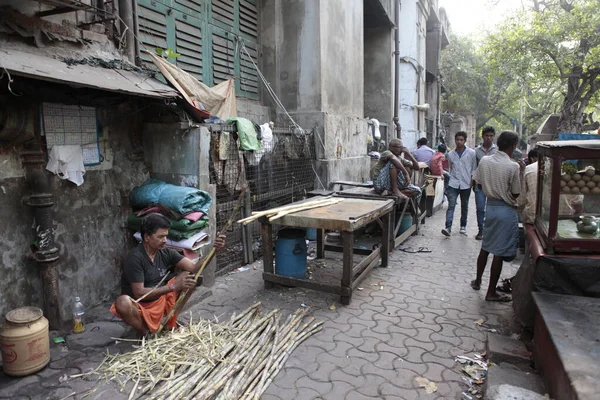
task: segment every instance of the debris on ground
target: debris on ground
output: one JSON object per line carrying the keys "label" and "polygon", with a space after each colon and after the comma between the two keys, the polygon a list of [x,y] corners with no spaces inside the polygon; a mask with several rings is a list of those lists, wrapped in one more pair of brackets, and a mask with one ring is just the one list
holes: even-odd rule
{"label": "debris on ground", "polygon": [[106,380],[115,380],[124,390],[128,383],[133,385],[129,399],[141,398],[151,393],[151,398],[220,398],[227,399],[252,397],[257,399],[264,392],[281,369],[294,349],[302,342],[321,329],[322,322],[316,322],[314,317],[306,318],[308,308],[299,309],[281,324],[281,310],[275,309],[262,316],[259,309],[261,303],[257,303],[246,310],[222,323],[202,320],[149,339],[135,340],[138,344],[132,352],[107,356],[99,367],[89,373],[73,375],[69,378],[99,375]]}
{"label": "debris on ground", "polygon": [[420,386],[418,387],[424,388],[427,394],[431,394],[437,391],[438,389],[437,384],[428,380],[427,378],[421,377],[417,377],[416,379],[415,377],[415,382]]}
{"label": "debris on ground", "polygon": [[455,357],[455,361],[462,365],[461,369],[464,375],[462,378],[468,386],[467,390],[461,394],[461,399],[481,399],[483,395],[481,386],[485,381],[487,374],[489,364],[486,360],[486,354],[484,351],[483,353],[475,354],[472,357],[467,355],[460,355]]}
{"label": "debris on ground", "polygon": [[478,319],[480,320],[475,321],[475,325],[476,324],[479,326],[481,326],[486,322],[482,319]]}

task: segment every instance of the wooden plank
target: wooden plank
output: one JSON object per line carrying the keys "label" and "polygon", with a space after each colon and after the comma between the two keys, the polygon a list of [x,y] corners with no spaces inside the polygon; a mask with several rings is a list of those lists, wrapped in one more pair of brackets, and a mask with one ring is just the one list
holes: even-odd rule
{"label": "wooden plank", "polygon": [[330,293],[337,294],[341,295],[348,294],[348,290],[344,291],[342,287],[335,285],[320,283],[313,281],[306,280],[282,276],[271,273],[263,272],[263,280],[266,282],[274,283],[282,285],[297,287],[301,287],[315,290]]}
{"label": "wooden plank", "polygon": [[[273,230],[272,225],[267,223],[268,224],[261,224],[261,231],[263,251],[263,269],[265,273],[270,274],[274,274],[273,257]],[[269,289],[273,287],[272,283],[265,281],[265,289]]]}
{"label": "wooden plank", "polygon": [[[350,198],[346,198],[343,202],[309,210],[301,211],[291,214],[289,214],[274,222],[280,225],[321,228],[330,230],[353,231],[377,219],[391,210],[394,204],[393,200],[367,200]],[[350,217],[363,216],[355,220],[350,219]]]}
{"label": "wooden plank", "polygon": [[381,244],[382,245],[381,250],[381,267],[388,267],[390,244],[390,233],[391,229],[392,221],[391,221],[394,210],[393,210],[381,218],[383,221],[382,237]]}
{"label": "wooden plank", "polygon": [[[343,247],[340,245],[335,245],[327,244],[324,246],[324,250],[336,252],[341,253],[343,252]],[[356,248],[353,248],[353,254],[360,255],[365,255],[367,256],[371,254],[373,250]]]}
{"label": "wooden plank", "polygon": [[398,247],[399,245],[403,243],[415,232],[416,232],[416,227],[414,224],[403,233],[395,239],[394,244],[394,248]]}
{"label": "wooden plank", "polygon": [[349,294],[341,296],[341,303],[346,305],[350,304],[352,297],[353,269],[353,252],[354,236],[354,232],[343,231],[341,234],[342,238],[342,245],[344,249],[343,256],[343,265],[341,285],[343,290],[349,289]]}
{"label": "wooden plank", "polygon": [[321,259],[325,257],[325,230],[323,229],[317,229],[317,258]]}
{"label": "wooden plank", "polygon": [[378,249],[373,250],[369,256],[362,260],[353,268],[352,272],[354,276],[361,272],[365,267],[369,264],[381,254],[381,248],[376,248]]}
{"label": "wooden plank", "polygon": [[361,274],[357,277],[356,278],[353,283],[353,289],[356,289],[368,275],[377,264],[378,264],[379,260],[375,259],[374,259],[367,266]]}

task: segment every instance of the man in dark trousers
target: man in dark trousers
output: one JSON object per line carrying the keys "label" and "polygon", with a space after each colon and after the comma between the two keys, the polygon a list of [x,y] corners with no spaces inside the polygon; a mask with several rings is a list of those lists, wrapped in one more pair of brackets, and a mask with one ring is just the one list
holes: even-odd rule
{"label": "man in dark trousers", "polygon": [[[156,332],[162,321],[163,317],[167,315],[173,307],[178,297],[180,292],[195,288],[196,283],[194,277],[200,266],[179,254],[176,250],[166,247],[170,221],[163,214],[153,213],[148,215],[143,219],[141,227],[142,243],[130,250],[125,259],[122,280],[122,295],[118,297],[111,307],[110,311],[126,323],[134,328],[142,335]],[[218,250],[225,247],[225,236],[221,235],[216,238],[214,246]],[[176,327],[176,314],[165,325],[170,328]],[[180,269],[179,275],[174,273],[174,268]],[[144,296],[142,300],[136,301]]]}
{"label": "man in dark trousers", "polygon": [[470,196],[473,174],[476,168],[476,154],[474,150],[466,147],[467,134],[463,131],[460,131],[455,134],[455,149],[449,152],[446,157],[449,164],[449,171],[450,177],[446,194],[448,201],[448,208],[446,214],[446,220],[445,227],[441,232],[446,236],[451,236],[454,213],[458,198],[460,195],[461,209],[460,233],[466,236],[466,230],[468,211],[468,205]]}
{"label": "man in dark trousers", "polygon": [[512,155],[517,147],[519,138],[517,134],[511,131],[503,131],[497,140],[498,152],[491,156],[482,158],[473,179],[487,197],[486,217],[481,248],[477,261],[476,279],[471,282],[471,287],[475,290],[479,290],[489,254],[493,254],[490,279],[485,299],[489,301],[510,301],[511,297],[502,295],[497,292],[496,287],[501,274],[503,261],[512,261],[516,256],[518,244],[518,227],[517,198],[521,192],[520,175],[521,166],[512,159]]}

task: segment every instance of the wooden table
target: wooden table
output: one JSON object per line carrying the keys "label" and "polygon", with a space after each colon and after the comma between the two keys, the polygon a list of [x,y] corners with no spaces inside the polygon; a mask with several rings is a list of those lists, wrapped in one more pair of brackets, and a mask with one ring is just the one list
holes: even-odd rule
{"label": "wooden table", "polygon": [[[394,207],[394,200],[373,200],[345,198],[342,202],[322,207],[289,214],[279,219],[270,222],[265,218],[261,219],[261,232],[262,236],[264,273],[263,277],[266,289],[272,288],[275,283],[289,286],[302,287],[341,295],[341,304],[350,304],[353,291],[375,266],[380,255],[382,268],[388,265],[391,218]],[[325,230],[337,230],[341,231],[343,259],[343,267],[341,283],[337,285],[326,284],[305,279],[298,279],[275,274],[273,262],[273,228],[274,224],[295,227],[317,229],[317,258],[325,258]],[[370,251],[366,258],[354,265],[353,256],[357,249],[353,249],[354,239],[354,231],[376,220],[381,220],[383,226],[381,246],[374,250]]]}

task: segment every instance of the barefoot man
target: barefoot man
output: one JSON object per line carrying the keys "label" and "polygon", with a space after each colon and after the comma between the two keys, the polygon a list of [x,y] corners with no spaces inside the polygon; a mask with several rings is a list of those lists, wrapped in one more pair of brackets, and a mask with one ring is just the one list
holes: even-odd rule
{"label": "barefoot man", "polygon": [[[376,191],[382,193],[385,191],[403,199],[408,197],[419,196],[421,193],[420,188],[414,185],[410,184],[410,176],[405,166],[412,166],[413,169],[419,170],[418,163],[408,149],[404,147],[401,139],[392,139],[389,143],[389,150],[383,152],[377,163],[371,171],[371,177]],[[400,157],[403,153],[407,160]]]}
{"label": "barefoot man", "polygon": [[489,254],[493,254],[490,280],[485,299],[489,301],[510,301],[511,297],[497,294],[496,287],[501,274],[503,261],[512,261],[516,256],[518,244],[518,231],[517,198],[521,192],[520,177],[520,165],[512,160],[512,155],[518,144],[518,135],[511,131],[503,131],[497,141],[498,150],[496,154],[482,158],[474,175],[474,181],[485,194],[487,198],[487,204],[482,245],[477,261],[476,279],[470,283],[474,290],[479,290],[483,274],[485,270]]}
{"label": "barefoot man", "polygon": [[[122,278],[122,295],[118,297],[111,307],[110,311],[129,325],[136,329],[140,335],[156,332],[162,321],[163,317],[167,315],[175,304],[180,292],[195,288],[196,284],[194,276],[200,266],[179,254],[176,250],[166,247],[168,231],[170,227],[170,222],[163,214],[153,213],[145,216],[141,226],[142,243],[130,250],[125,259]],[[225,235],[219,235],[215,241],[215,248],[219,250],[225,246]],[[176,328],[176,314],[165,324],[169,328]],[[175,267],[181,271],[176,275],[170,270]],[[133,300],[148,295],[138,303]]]}

